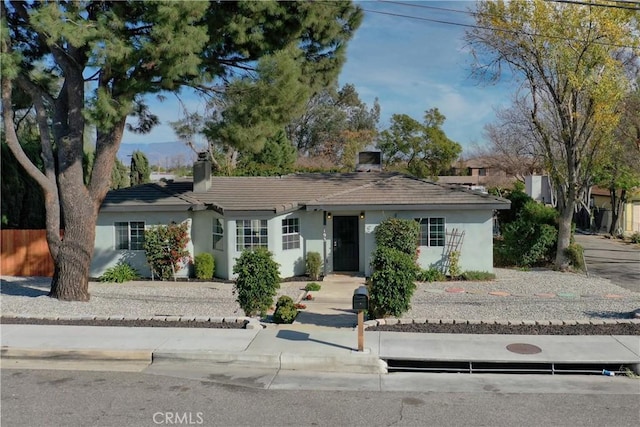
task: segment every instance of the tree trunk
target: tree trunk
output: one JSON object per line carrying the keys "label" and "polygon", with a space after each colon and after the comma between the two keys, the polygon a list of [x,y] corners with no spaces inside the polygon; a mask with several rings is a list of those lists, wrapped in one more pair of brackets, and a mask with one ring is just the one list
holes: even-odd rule
{"label": "tree trunk", "polygon": [[560,210],[559,221],[559,226],[556,257],[555,264],[560,271],[564,271],[568,270],[570,261],[564,252],[569,246],[571,242],[572,227],[573,207],[569,202],[568,206],[564,205]]}
{"label": "tree trunk", "polygon": [[619,199],[617,196],[616,189],[610,190],[611,202],[611,211],[612,215],[611,222],[609,230],[609,234],[613,236],[615,235],[620,214],[623,204],[626,203],[626,190],[622,189]]}
{"label": "tree trunk", "polygon": [[86,200],[84,210],[78,206],[79,211],[89,212],[87,215],[73,215],[69,218],[65,218],[65,227],[63,240],[59,248],[58,257],[56,261],[54,275],[49,296],[66,301],[87,301],[91,298],[88,289],[88,284],[90,265],[95,243],[95,229],[96,215],[91,213],[92,209],[85,209],[91,207],[91,201]]}

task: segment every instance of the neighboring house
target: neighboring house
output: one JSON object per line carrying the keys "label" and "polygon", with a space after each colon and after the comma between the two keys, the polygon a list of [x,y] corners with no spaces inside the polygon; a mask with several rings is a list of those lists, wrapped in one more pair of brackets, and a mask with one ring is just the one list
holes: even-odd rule
{"label": "neighboring house", "polygon": [[464,161],[460,160],[455,162],[452,166],[449,175],[438,176],[438,182],[440,183],[460,185],[465,186],[471,189],[478,189],[483,190],[487,188],[498,186],[506,187],[512,185],[516,178],[493,166],[491,160],[480,157]]}
{"label": "neighboring house", "polygon": [[[142,275],[151,276],[142,247],[145,228],[155,225],[191,220],[191,252],[193,256],[207,251],[215,256],[216,276],[223,279],[233,278],[233,265],[243,250],[258,247],[268,248],[280,266],[281,277],[288,277],[305,274],[305,255],[312,251],[320,253],[324,260],[324,272],[355,272],[371,275],[370,259],[375,247],[374,230],[381,221],[389,217],[419,220],[421,227],[419,263],[423,269],[442,264],[449,242],[447,233],[455,229],[465,232],[463,241],[458,249],[461,253],[460,264],[462,270],[493,271],[492,236],[494,209],[509,209],[510,201],[461,188],[422,180],[399,174],[378,172],[295,174],[278,177],[229,177],[211,176],[211,164],[206,161],[198,161],[194,166],[194,181],[172,181],[147,184],[109,192],[101,208],[97,222],[95,250],[90,275],[97,277],[121,260],[133,265]],[[185,276],[190,273],[183,269],[178,276]]]}

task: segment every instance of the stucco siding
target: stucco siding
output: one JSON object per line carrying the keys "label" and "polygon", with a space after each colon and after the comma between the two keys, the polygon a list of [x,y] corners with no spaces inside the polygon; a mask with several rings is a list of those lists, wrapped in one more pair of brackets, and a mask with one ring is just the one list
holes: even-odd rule
{"label": "stucco siding", "polygon": [[[100,277],[109,268],[114,266],[120,261],[128,263],[138,271],[142,277],[151,277],[151,272],[146,260],[144,250],[116,250],[115,222],[134,222],[143,221],[146,228],[156,225],[166,225],[172,222],[180,223],[190,218],[189,212],[144,212],[118,213],[104,212],[99,214],[96,225],[95,247],[90,270],[90,277]],[[187,277],[190,272],[189,268],[185,268],[178,272],[177,277]]]}

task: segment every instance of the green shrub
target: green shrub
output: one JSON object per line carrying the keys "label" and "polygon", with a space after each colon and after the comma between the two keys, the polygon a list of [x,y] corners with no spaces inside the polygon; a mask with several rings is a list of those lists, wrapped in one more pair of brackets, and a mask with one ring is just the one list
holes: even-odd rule
{"label": "green shrub", "polygon": [[308,283],[305,287],[305,291],[318,291],[321,289],[321,285],[315,282],[311,282],[313,283]]}
{"label": "green shrub", "polygon": [[306,273],[310,276],[312,280],[317,280],[319,279],[322,266],[322,259],[320,253],[316,252],[308,252],[306,258],[305,264],[306,268]]}
{"label": "green shrub", "polygon": [[370,300],[369,314],[377,319],[388,316],[399,316],[409,310],[411,298],[416,287],[415,282],[419,269],[413,256],[394,248],[390,248],[379,245],[374,254],[372,263],[373,271],[369,292]]}
{"label": "green shrub", "polygon": [[180,224],[172,223],[169,225],[158,225],[145,230],[144,237],[144,248],[147,260],[151,268],[152,272],[163,280],[171,279],[182,267],[182,264],[189,262],[190,255],[187,249],[187,245],[190,239],[188,233],[188,224],[185,222]]}
{"label": "green shrub", "polygon": [[630,239],[631,243],[640,244],[640,232],[634,232],[630,237]]}
{"label": "green shrub", "polygon": [[215,260],[212,254],[208,253],[202,253],[195,256],[194,261],[195,275],[197,279],[206,280],[212,279],[214,275],[215,269]]}
{"label": "green shrub", "polygon": [[375,238],[378,247],[382,246],[396,249],[413,257],[417,256],[417,252],[418,239],[420,228],[418,222],[411,220],[392,218],[387,218],[378,225],[375,230]]}
{"label": "green shrub", "polygon": [[488,281],[495,280],[496,277],[495,274],[484,271],[464,271],[461,276],[463,280],[470,281]]}
{"label": "green shrub", "polygon": [[298,311],[293,301],[289,296],[283,295],[278,299],[273,317],[273,322],[280,324],[289,324],[293,323],[298,313]]}
{"label": "green shrub", "polygon": [[448,268],[449,274],[452,280],[457,280],[461,274],[461,269],[459,264],[460,256],[460,251],[453,251],[448,255],[449,266]]}
{"label": "green shrub", "polygon": [[100,281],[105,282],[111,282],[122,283],[127,281],[139,279],[140,277],[136,269],[129,264],[124,262],[119,262],[114,266],[108,268],[105,272],[99,279]]}
{"label": "green shrub", "polygon": [[440,270],[434,267],[430,267],[429,269],[423,270],[418,273],[417,280],[425,282],[444,281],[446,277]]}
{"label": "green shrub", "polygon": [[247,316],[254,316],[257,314],[264,316],[269,308],[272,304],[278,288],[280,287],[279,266],[273,259],[271,252],[264,248],[258,248],[255,250],[245,250],[237,260],[233,268],[233,273],[238,275],[234,287],[234,292],[237,296],[236,300]]}
{"label": "green shrub", "polygon": [[571,243],[565,250],[565,254],[568,259],[573,267],[577,270],[584,271],[585,267],[584,260],[584,250],[582,246],[576,243]]}
{"label": "green shrub", "polygon": [[504,261],[509,265],[528,266],[543,265],[551,261],[555,256],[555,248],[557,240],[557,211],[552,208],[530,200],[523,207],[515,221],[505,225],[502,233],[503,243],[497,248],[498,252],[497,260]]}

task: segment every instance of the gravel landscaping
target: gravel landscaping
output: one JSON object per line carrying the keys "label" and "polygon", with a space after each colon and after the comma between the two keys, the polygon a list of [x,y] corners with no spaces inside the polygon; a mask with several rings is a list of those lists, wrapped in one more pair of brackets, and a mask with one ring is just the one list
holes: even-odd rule
{"label": "gravel landscaping", "polygon": [[[449,281],[418,284],[410,311],[404,315],[402,324],[373,326],[368,330],[388,330],[410,332],[448,333],[587,334],[638,335],[640,326],[632,320],[636,310],[640,309],[640,295],[615,285],[608,280],[583,274],[563,273],[547,270],[522,271],[507,269],[495,269],[496,280],[484,282]],[[87,302],[64,302],[47,297],[50,278],[2,277],[1,323],[31,322],[44,323],[35,318],[67,318],[66,324],[138,326],[215,327],[242,327],[242,323],[230,322],[221,325],[221,318],[237,318],[245,316],[235,301],[232,283],[214,282],[183,282],[139,281],[122,284],[90,282],[91,301]],[[306,282],[289,282],[282,282],[278,295],[287,295],[296,300],[303,295]],[[182,323],[151,319],[152,317],[182,317]],[[205,318],[211,321],[183,321],[186,319]],[[346,309],[351,304],[347,296],[343,305]],[[113,317],[122,317],[126,320],[106,320]],[[606,324],[574,324],[581,323],[610,323]]]}

